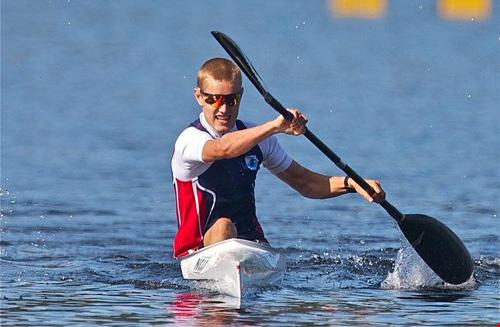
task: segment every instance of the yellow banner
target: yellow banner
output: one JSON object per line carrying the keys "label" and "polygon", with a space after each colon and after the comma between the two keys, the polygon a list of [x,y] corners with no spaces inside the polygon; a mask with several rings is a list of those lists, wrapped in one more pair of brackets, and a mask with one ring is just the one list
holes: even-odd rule
{"label": "yellow banner", "polygon": [[440,16],[446,19],[453,20],[484,20],[488,18],[491,13],[491,0],[438,0],[437,7],[438,12]]}
{"label": "yellow banner", "polygon": [[387,7],[387,0],[330,0],[330,8],[334,16],[341,17],[351,17],[360,18],[375,19],[384,17],[386,13]]}

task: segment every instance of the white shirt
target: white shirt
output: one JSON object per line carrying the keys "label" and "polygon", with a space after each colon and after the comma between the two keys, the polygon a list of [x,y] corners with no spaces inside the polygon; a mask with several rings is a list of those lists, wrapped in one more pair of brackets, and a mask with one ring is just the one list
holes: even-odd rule
{"label": "white shirt", "polygon": [[[209,168],[213,162],[204,162],[202,158],[202,153],[205,143],[210,140],[220,138],[222,135],[215,131],[205,119],[203,113],[200,113],[200,121],[202,125],[208,132],[207,133],[191,126],[185,129],[179,136],[176,141],[171,165],[174,179],[185,181],[191,180],[199,176]],[[292,158],[283,150],[275,136],[271,136],[258,143],[258,145],[263,155],[263,166],[267,168],[272,174],[277,174],[287,169],[292,164]],[[243,123],[248,129],[256,125],[243,121]],[[237,130],[236,123],[230,130],[233,131]]]}

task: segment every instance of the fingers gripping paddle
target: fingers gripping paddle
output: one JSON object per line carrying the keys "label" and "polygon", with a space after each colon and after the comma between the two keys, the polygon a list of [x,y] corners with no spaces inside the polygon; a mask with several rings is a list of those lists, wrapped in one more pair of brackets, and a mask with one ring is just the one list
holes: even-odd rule
{"label": "fingers gripping paddle", "polygon": [[[473,271],[473,262],[468,251],[456,234],[445,225],[432,217],[418,214],[403,214],[386,200],[380,204],[398,224],[403,233],[415,250],[433,271],[445,281],[451,284],[461,284],[469,279]],[[260,77],[248,59],[234,41],[221,32],[213,31],[212,34],[253,84],[269,105],[288,120],[293,118],[283,105],[270,94],[264,87]],[[303,134],[322,152],[370,195],[376,194],[374,189],[360,176],[308,129]]]}

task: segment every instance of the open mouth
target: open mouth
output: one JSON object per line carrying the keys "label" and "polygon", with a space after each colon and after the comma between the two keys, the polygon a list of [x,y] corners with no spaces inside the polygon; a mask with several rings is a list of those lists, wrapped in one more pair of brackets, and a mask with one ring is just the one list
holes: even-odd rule
{"label": "open mouth", "polygon": [[220,122],[226,123],[230,120],[231,116],[231,115],[227,116],[216,116],[216,120]]}

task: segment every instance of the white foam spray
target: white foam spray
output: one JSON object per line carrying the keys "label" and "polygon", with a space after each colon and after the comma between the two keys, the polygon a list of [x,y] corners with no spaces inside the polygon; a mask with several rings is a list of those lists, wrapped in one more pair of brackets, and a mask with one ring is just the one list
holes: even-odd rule
{"label": "white foam spray", "polygon": [[390,272],[386,278],[381,284],[381,288],[386,289],[426,289],[430,288],[449,289],[469,289],[474,288],[476,284],[473,275],[469,280],[462,284],[458,285],[454,285],[446,283],[438,276],[433,272],[408,242],[405,238],[401,239],[402,246],[398,251],[393,272]]}

